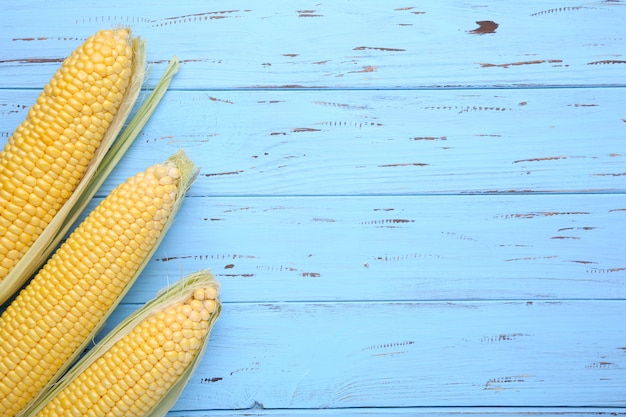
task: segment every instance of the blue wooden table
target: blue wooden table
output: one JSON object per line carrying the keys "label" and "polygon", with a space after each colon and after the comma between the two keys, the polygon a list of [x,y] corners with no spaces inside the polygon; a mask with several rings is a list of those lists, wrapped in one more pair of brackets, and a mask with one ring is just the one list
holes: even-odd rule
{"label": "blue wooden table", "polygon": [[123,179],[183,148],[203,168],[164,243],[107,325],[107,330],[169,283],[197,269],[211,268],[221,283],[224,308],[201,364],[169,416],[176,417],[227,416],[324,416],[477,415],[481,416],[626,414],[626,1],[469,1],[429,2],[391,1],[140,1],[77,2],[13,0],[0,5],[0,143],[4,143],[64,57],[92,32],[126,24],[147,41],[150,71],[145,94],[154,86],[171,56],[179,56],[182,66],[160,107],[99,193],[96,202]]}

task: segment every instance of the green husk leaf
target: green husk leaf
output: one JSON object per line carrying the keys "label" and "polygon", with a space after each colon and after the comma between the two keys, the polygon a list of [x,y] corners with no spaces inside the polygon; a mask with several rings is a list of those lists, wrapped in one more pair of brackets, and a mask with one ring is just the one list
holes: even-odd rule
{"label": "green husk leaf", "polygon": [[0,306],[10,299],[46,261],[68,232],[73,224],[145,125],[163,97],[179,67],[178,59],[174,56],[158,84],[120,134],[121,129],[131,113],[138,98],[146,75],[146,42],[136,36],[132,41],[134,53],[133,74],[122,105],[119,109],[89,167],[72,195],[57,213],[47,227],[27,252],[0,284]]}
{"label": "green husk leaf", "polygon": [[[151,300],[146,303],[140,308],[128,316],[106,335],[73,366],[56,384],[17,417],[33,417],[53,398],[114,344],[131,331],[140,323],[148,317],[171,305],[188,299],[196,289],[211,287],[219,289],[219,284],[213,275],[209,270],[200,270],[181,279],[170,287],[164,288]],[[208,331],[201,343],[201,347],[194,358],[180,378],[164,395],[159,403],[144,416],[147,417],[163,417],[174,405],[204,355],[212,328],[220,315],[222,307],[218,296],[216,300],[217,307],[210,320]]]}

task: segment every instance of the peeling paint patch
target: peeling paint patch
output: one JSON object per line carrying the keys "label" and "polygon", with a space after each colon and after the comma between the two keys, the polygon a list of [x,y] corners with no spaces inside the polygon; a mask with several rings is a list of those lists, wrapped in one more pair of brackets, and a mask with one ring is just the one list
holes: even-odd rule
{"label": "peeling paint patch", "polygon": [[370,122],[346,121],[330,121],[328,122],[316,122],[315,125],[319,125],[333,127],[352,127],[360,129],[364,127],[379,127],[384,125],[380,123]]}
{"label": "peeling paint patch", "polygon": [[398,11],[401,12],[406,11],[412,14],[418,15],[422,15],[427,13],[424,11],[416,11],[414,6],[410,6],[408,7],[403,7],[395,8],[394,11]]}
{"label": "peeling paint patch", "polygon": [[364,73],[375,72],[380,67],[374,66],[364,66],[362,70],[355,71],[351,71],[348,73]]}
{"label": "peeling paint patch", "polygon": [[565,228],[561,228],[558,230],[559,232],[569,230],[581,230],[588,231],[596,229],[596,227],[593,227],[586,226],[582,227],[575,227],[577,228],[571,227]]}
{"label": "peeling paint patch", "polygon": [[402,52],[406,50],[404,49],[396,48],[380,47],[361,46],[353,48],[353,50],[375,50],[389,52]]}
{"label": "peeling paint patch", "polygon": [[476,21],[479,27],[468,32],[468,33],[478,35],[490,34],[494,34],[499,26],[499,24],[493,21],[486,20],[484,21]]}
{"label": "peeling paint patch", "polygon": [[8,108],[8,110],[4,110],[0,111],[0,115],[6,116],[7,115],[14,114],[18,114],[24,110],[28,109],[30,107],[26,105],[2,103],[1,105],[0,103],[0,108]]}
{"label": "peeling paint patch", "polygon": [[570,6],[568,7],[564,7],[554,8],[537,12],[531,14],[530,16],[539,16],[549,14],[565,12],[571,11],[575,11],[583,9],[587,9],[589,7],[579,6]]}
{"label": "peeling paint patch", "polygon": [[491,343],[507,341],[512,341],[520,337],[526,337],[530,336],[529,334],[519,333],[511,333],[509,334],[501,334],[493,336],[486,336],[482,338],[481,339],[481,343]]}
{"label": "peeling paint patch", "polygon": [[252,10],[225,10],[221,11],[217,11],[198,13],[164,18],[158,20],[152,21],[152,27],[160,27],[175,24],[195,22],[228,18],[229,17],[236,17],[236,14],[242,12],[249,12]]}
{"label": "peeling paint patch", "polygon": [[[179,61],[181,64],[188,63],[206,62],[213,63],[221,64],[222,62],[221,60],[201,59],[180,59]],[[164,64],[169,62],[169,59],[163,59],[161,60],[149,60],[148,63],[151,64]]]}
{"label": "peeling paint patch", "polygon": [[324,17],[324,15],[318,14],[316,13],[317,11],[313,9],[305,9],[301,10],[297,10],[298,16],[298,17],[302,18],[303,17]]}
{"label": "peeling paint patch", "polygon": [[585,366],[585,368],[590,369],[600,369],[615,368],[618,366],[617,365],[611,362],[605,361],[596,361],[598,362],[593,362]]}
{"label": "peeling paint patch", "polygon": [[378,167],[398,167],[413,166],[424,167],[422,166],[427,166],[430,164],[422,163],[397,163],[395,164],[388,164],[378,165]]}
{"label": "peeling paint patch", "polygon": [[411,253],[407,254],[391,255],[378,256],[371,258],[374,261],[387,263],[385,262],[398,262],[429,258],[441,259],[441,256],[439,255],[427,253]]}
{"label": "peeling paint patch", "polygon": [[416,220],[404,219],[385,219],[381,220],[377,220],[361,222],[361,224],[366,225],[375,225],[394,224],[399,224],[414,223],[415,221]]}
{"label": "peeling paint patch", "polygon": [[[103,15],[101,16],[90,16],[84,17],[80,20],[76,18],[75,23],[77,24],[82,21],[82,23],[106,23],[108,26],[116,22],[121,23],[128,25],[129,22],[136,23],[152,23],[155,21],[145,17],[131,16],[126,15],[122,16]],[[85,38],[67,38],[73,40],[85,40]]]}
{"label": "peeling paint patch", "polygon": [[478,240],[470,236],[464,234],[460,234],[455,232],[441,232],[445,237],[450,238],[457,240],[464,241],[473,242],[477,242]]}
{"label": "peeling paint patch", "polygon": [[490,106],[428,106],[422,108],[425,110],[437,110],[458,111],[459,114],[464,113],[474,112],[481,111],[510,111],[513,109],[504,107]]}
{"label": "peeling paint patch", "polygon": [[313,128],[294,128],[290,130],[295,133],[310,132],[316,132],[321,131],[321,129]]}
{"label": "peeling paint patch", "polygon": [[35,41],[43,41],[51,39],[47,37],[36,37],[38,38],[30,37],[25,37],[23,38],[13,38],[10,40],[15,41],[28,41],[26,42]]}
{"label": "peeling paint patch", "polygon": [[443,141],[447,140],[447,137],[445,136],[436,137],[432,136],[423,136],[421,137],[415,137],[411,138],[411,140],[420,141]]}
{"label": "peeling paint patch", "polygon": [[500,64],[486,63],[478,63],[483,68],[497,67],[502,68],[508,68],[513,66],[534,65],[542,64],[547,63],[557,64],[561,64],[564,60],[556,59],[552,59],[548,60],[539,60],[521,61],[517,62]]}
{"label": "peeling paint patch", "polygon": [[530,261],[533,261],[551,259],[555,259],[559,257],[555,255],[550,255],[552,256],[531,257],[517,258],[506,259],[505,262]]}
{"label": "peeling paint patch", "polygon": [[403,354],[407,353],[407,351],[395,351],[391,352],[386,352],[382,353],[372,354],[373,357],[390,356],[400,355]]}
{"label": "peeling paint patch", "polygon": [[626,60],[602,60],[598,61],[595,61],[587,63],[587,65],[607,65],[622,64],[626,64]]}
{"label": "peeling paint patch", "polygon": [[528,219],[538,217],[547,217],[567,215],[589,215],[589,212],[532,212],[530,213],[520,213],[503,215],[497,217],[507,219],[515,218]]}
{"label": "peeling paint patch", "polygon": [[367,106],[357,106],[344,103],[329,102],[323,101],[315,101],[312,103],[323,106],[334,107],[350,109],[369,109],[369,107]]}
{"label": "peeling paint patch", "polygon": [[591,174],[592,176],[607,177],[617,177],[626,176],[626,172],[622,173],[609,173],[595,174]]}
{"label": "peeling paint patch", "polygon": [[229,104],[233,104],[235,103],[229,100],[221,99],[214,97],[209,97],[209,100],[215,102],[219,102]]}
{"label": "peeling paint patch", "polygon": [[0,60],[0,63],[4,64],[5,63],[10,63],[31,64],[54,63],[62,63],[66,58],[18,58],[15,59]]}
{"label": "peeling paint patch", "polygon": [[622,267],[617,267],[615,268],[593,268],[586,271],[588,273],[592,273],[596,274],[600,273],[601,274],[614,273],[624,271],[626,270],[626,268]]}
{"label": "peeling paint patch", "polygon": [[217,276],[222,277],[238,277],[247,278],[251,278],[255,276],[255,274],[217,274]]}
{"label": "peeling paint patch", "polygon": [[554,156],[552,157],[545,157],[526,159],[513,161],[514,165],[515,163],[528,162],[532,162],[547,161],[558,160],[567,159],[567,157],[563,156]]}
{"label": "peeling paint patch", "polygon": [[388,343],[369,346],[362,349],[363,350],[375,350],[393,348],[411,345],[415,344],[415,342],[411,340],[410,341],[392,342]]}
{"label": "peeling paint patch", "polygon": [[237,175],[244,172],[243,170],[239,170],[237,171],[233,171],[217,173],[214,173],[202,174],[206,177],[220,176],[227,175]]}
{"label": "peeling paint patch", "polygon": [[200,381],[201,384],[206,383],[214,383],[220,381],[224,379],[220,377],[213,377],[211,378],[202,378]]}
{"label": "peeling paint patch", "polygon": [[490,390],[499,391],[508,389],[512,389],[514,388],[508,385],[513,384],[517,384],[526,382],[526,378],[533,377],[533,375],[518,375],[516,376],[509,376],[489,379],[485,385],[484,390]]}
{"label": "peeling paint patch", "polygon": [[169,257],[155,258],[156,261],[166,262],[174,260],[182,260],[186,259],[191,260],[213,260],[236,259],[252,259],[256,257],[251,255],[231,254],[209,254],[207,255],[197,255],[175,256]]}

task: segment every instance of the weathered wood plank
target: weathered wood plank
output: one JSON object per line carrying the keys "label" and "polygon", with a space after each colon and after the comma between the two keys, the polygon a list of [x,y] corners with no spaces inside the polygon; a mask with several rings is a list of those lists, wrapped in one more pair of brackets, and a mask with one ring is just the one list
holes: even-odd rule
{"label": "weathered wood plank", "polygon": [[[391,194],[572,192],[589,193],[626,191],[626,155],[623,144],[626,127],[626,112],[623,106],[623,88],[603,89],[542,89],[407,91],[170,91],[145,129],[113,175],[105,190],[146,166],[165,158],[180,148],[185,149],[203,169],[193,191],[194,195],[368,195]],[[36,91],[6,90],[0,93],[0,143],[4,143],[36,97]],[[180,77],[188,76],[183,68]]]}
{"label": "weathered wood plank", "polygon": [[170,416],[405,415],[552,416],[622,415],[626,409],[624,329],[626,269],[622,238],[626,231],[626,156],[623,144],[626,115],[623,103],[626,5],[623,1],[447,2],[407,3],[398,1],[272,2],[227,1],[127,2],[116,0],[100,4],[78,0],[69,9],[65,3],[27,0],[2,4],[0,17],[0,145],[4,143],[64,56],[96,29],[127,24],[148,41],[151,89],[170,57],[178,54],[183,66],[163,104],[100,194],[134,173],[184,147],[203,169],[169,235],[106,328],[110,327],[168,283],[193,270],[211,267],[222,283],[225,306],[203,362]]}
{"label": "weathered wood plank", "polygon": [[495,408],[483,407],[419,407],[409,408],[400,407],[396,408],[355,408],[339,409],[301,409],[279,410],[266,410],[257,408],[237,410],[199,411],[174,411],[169,413],[167,417],[210,417],[214,416],[229,417],[239,416],[252,417],[261,417],[268,416],[275,417],[308,416],[319,417],[340,415],[345,416],[364,416],[368,417],[387,416],[404,416],[447,417],[458,416],[491,417],[515,416],[526,417],[530,415],[541,417],[577,417],[622,416],[626,413],[614,408],[577,408],[573,407],[553,408],[535,408],[529,407],[515,408],[499,407]]}
{"label": "weathered wood plank", "polygon": [[[526,301],[520,302],[399,302],[225,304],[222,315],[216,324],[205,356],[174,410],[245,409],[253,408],[284,409],[301,408],[479,406],[563,407],[625,407],[626,401],[624,390],[626,359],[624,344],[626,304],[620,301],[585,301],[553,302]],[[128,314],[132,307],[124,304],[117,314]]]}
{"label": "weathered wood plank", "polygon": [[[572,0],[520,2],[489,0],[478,3],[463,1],[416,3],[395,0],[350,2],[346,0],[323,3],[315,1],[287,2],[213,1],[155,2],[147,0],[130,2],[114,0],[101,7],[85,1],[75,1],[70,9],[62,3],[25,0],[3,4],[0,20],[4,35],[0,39],[0,88],[14,87],[27,88],[44,83],[64,56],[89,34],[104,27],[128,24],[149,41],[148,59],[160,70],[174,54],[183,60],[186,75],[175,80],[174,87],[191,89],[316,87],[329,88],[410,88],[427,86],[624,85],[623,41],[626,36],[626,9],[622,1],[599,1],[587,3]],[[150,84],[156,80],[158,70],[151,74]]]}
{"label": "weathered wood plank", "polygon": [[503,407],[490,408],[486,407],[416,407],[410,408],[399,407],[395,408],[363,408],[329,409],[306,409],[268,410],[255,408],[238,410],[198,411],[174,411],[169,413],[167,417],[210,417],[214,416],[229,417],[239,416],[252,417],[261,417],[268,416],[275,417],[308,416],[319,417],[340,415],[345,416],[364,416],[368,417],[387,416],[404,416],[447,417],[458,416],[491,417],[517,416],[526,417],[530,415],[541,417],[577,417],[622,416],[626,414],[619,409],[613,408],[599,408],[595,407],[583,408],[568,407],[558,408],[547,408],[517,407],[513,408]]}
{"label": "weathered wood plank", "polygon": [[623,238],[626,234],[626,202],[621,195],[543,195],[539,196],[427,196],[421,197],[273,198],[187,198],[174,225],[126,300],[133,303],[144,302],[171,280],[200,269],[211,268],[223,284],[223,298],[228,302],[401,300],[546,299],[626,299],[626,259],[624,255]]}

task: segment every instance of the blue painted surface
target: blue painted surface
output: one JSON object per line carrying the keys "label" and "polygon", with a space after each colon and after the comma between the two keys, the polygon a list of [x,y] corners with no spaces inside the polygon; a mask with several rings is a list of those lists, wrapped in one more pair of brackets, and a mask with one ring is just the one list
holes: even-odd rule
{"label": "blue painted surface", "polygon": [[350,415],[372,416],[477,414],[483,416],[624,414],[626,410],[626,260],[622,237],[626,234],[625,68],[626,4],[621,1],[575,2],[456,1],[419,4],[392,1],[280,2],[212,1],[76,3],[71,11],[65,3],[29,0],[0,5],[0,141],[5,142],[62,59],[88,35],[106,26],[128,25],[147,41],[151,71],[146,86],[150,90],[173,54],[183,63],[164,101],[90,207],[124,178],[184,148],[202,168],[178,217],[158,251],[105,328],[109,329],[170,281],[201,268],[211,268],[222,284],[223,313],[215,328],[206,356],[170,415],[174,417],[227,416]]}

